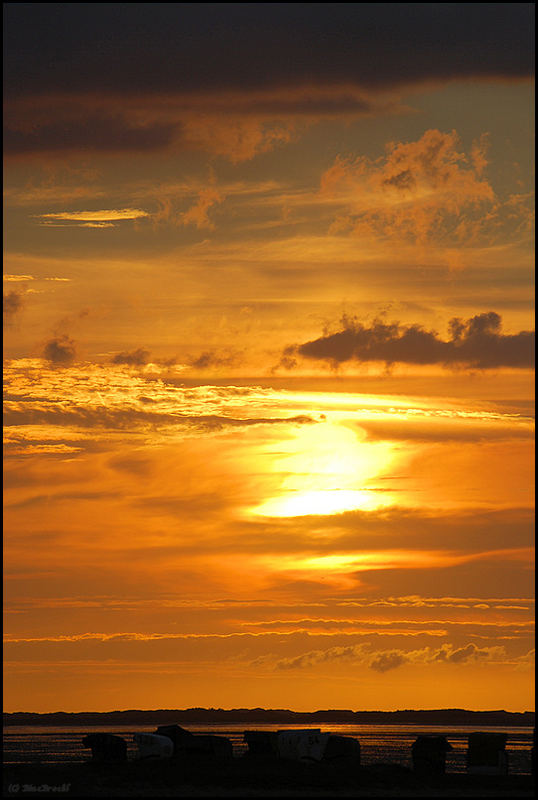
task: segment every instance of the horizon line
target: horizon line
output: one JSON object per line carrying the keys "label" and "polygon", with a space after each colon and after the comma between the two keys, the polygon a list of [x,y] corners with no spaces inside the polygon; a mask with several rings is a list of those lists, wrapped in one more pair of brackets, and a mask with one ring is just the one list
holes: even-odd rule
{"label": "horizon line", "polygon": [[183,712],[196,711],[229,713],[234,712],[253,712],[257,711],[299,714],[331,713],[365,713],[369,714],[376,713],[432,713],[449,712],[482,713],[490,714],[495,713],[522,714],[536,713],[534,709],[528,709],[521,711],[511,711],[504,709],[471,709],[456,707],[434,708],[403,708],[387,710],[381,709],[369,709],[320,708],[312,710],[297,710],[285,708],[247,707],[234,707],[230,708],[196,706],[185,708],[136,708],[112,709],[105,711],[84,710],[74,711],[57,710],[53,711],[3,711],[3,714],[33,714],[37,715],[56,714],[96,714],[129,713]]}

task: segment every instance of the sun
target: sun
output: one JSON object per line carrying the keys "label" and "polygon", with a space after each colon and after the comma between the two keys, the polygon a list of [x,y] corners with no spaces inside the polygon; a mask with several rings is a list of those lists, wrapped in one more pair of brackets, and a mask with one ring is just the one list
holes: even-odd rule
{"label": "sun", "polygon": [[250,512],[258,516],[281,517],[333,514],[359,509],[372,510],[390,504],[390,495],[371,486],[372,480],[388,467],[393,460],[393,446],[386,442],[367,442],[361,439],[360,432],[338,422],[327,421],[311,428],[298,430],[293,437],[281,443],[271,467],[272,471],[282,474],[282,479],[278,494],[268,497]]}
{"label": "sun", "polygon": [[365,510],[373,510],[388,503],[387,498],[380,497],[376,492],[337,489],[337,490],[300,491],[293,493],[287,493],[277,497],[269,499],[256,508],[257,515],[267,516],[290,517],[313,515],[327,515],[360,509]]}

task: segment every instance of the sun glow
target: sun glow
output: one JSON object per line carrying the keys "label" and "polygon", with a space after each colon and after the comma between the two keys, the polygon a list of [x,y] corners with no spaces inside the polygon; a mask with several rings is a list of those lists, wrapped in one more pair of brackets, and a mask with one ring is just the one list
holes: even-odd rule
{"label": "sun glow", "polygon": [[282,496],[270,499],[256,508],[256,514],[264,516],[290,517],[312,515],[336,514],[359,509],[366,510],[372,510],[389,503],[388,499],[380,497],[376,492],[348,490],[330,490],[328,491],[308,491],[282,495]]}
{"label": "sun glow", "polygon": [[394,446],[386,442],[363,442],[357,433],[344,425],[328,421],[311,428],[299,430],[293,437],[281,443],[270,470],[283,474],[278,495],[270,497],[252,510],[255,515],[283,517],[330,514],[335,514],[358,509],[371,510],[388,505],[391,501],[390,495],[370,486],[371,480],[387,469],[394,459]]}
{"label": "sun glow", "polygon": [[467,559],[464,555],[454,554],[448,551],[393,550],[373,551],[310,556],[298,554],[286,557],[280,554],[278,559],[267,558],[263,559],[268,567],[278,570],[294,572],[301,571],[311,573],[322,572],[328,575],[336,573],[348,573],[358,570],[399,569],[411,565],[417,569],[452,565],[462,563]]}

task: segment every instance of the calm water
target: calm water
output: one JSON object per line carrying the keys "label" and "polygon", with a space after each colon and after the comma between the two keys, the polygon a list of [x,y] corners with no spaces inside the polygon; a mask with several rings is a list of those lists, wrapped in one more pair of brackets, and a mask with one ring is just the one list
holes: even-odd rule
{"label": "calm water", "polygon": [[[321,725],[322,732],[353,736],[361,742],[361,764],[366,765],[382,762],[392,762],[411,768],[411,745],[419,734],[432,734],[445,735],[454,749],[447,753],[446,772],[464,772],[468,734],[476,730],[507,733],[507,749],[510,774],[521,774],[530,773],[530,749],[532,745],[532,727],[466,727],[405,725]],[[89,760],[92,752],[82,746],[82,739],[87,733],[105,731],[120,735],[126,740],[128,748],[128,758],[134,758],[136,750],[133,740],[133,734],[139,732],[155,732],[156,726],[94,726],[53,727],[35,726],[9,726],[4,729],[4,764],[39,763],[49,764],[78,763]],[[189,726],[188,730],[194,733],[209,733],[228,737],[232,741],[235,756],[239,756],[248,748],[243,740],[243,730],[277,731],[317,726],[293,725],[230,725]]]}

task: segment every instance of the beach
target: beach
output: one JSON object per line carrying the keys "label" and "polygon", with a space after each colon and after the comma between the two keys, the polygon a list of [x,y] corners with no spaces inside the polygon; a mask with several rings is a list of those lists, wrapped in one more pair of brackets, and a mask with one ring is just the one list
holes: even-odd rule
{"label": "beach", "polygon": [[[503,731],[507,739],[508,775],[469,775],[467,771],[467,752],[470,729],[465,726],[377,725],[328,725],[325,729],[337,738],[343,736],[360,742],[360,758],[313,761],[279,758],[264,752],[249,752],[247,730],[240,723],[223,725],[192,726],[190,732],[204,739],[216,735],[233,743],[233,757],[224,760],[192,752],[161,759],[141,758],[135,739],[137,733],[150,733],[149,725],[118,728],[102,726],[7,726],[4,730],[4,796],[43,794],[74,797],[445,797],[527,797],[533,795],[534,780],[531,771],[532,728],[524,727],[489,727],[489,733]],[[419,735],[430,737],[443,733],[453,748],[446,753],[445,774],[421,775],[413,771],[412,744]],[[112,737],[126,742],[126,761],[114,763],[92,760],[84,736],[101,734],[104,727]],[[279,725],[261,725],[247,727],[273,737]],[[299,726],[290,724],[280,729],[292,733]]]}
{"label": "beach", "polygon": [[47,766],[37,764],[6,767],[4,771],[4,797],[33,796],[39,794],[74,797],[375,797],[528,797],[534,796],[534,780],[532,775],[508,775],[504,776],[451,774],[425,778],[397,765],[388,764],[344,770],[331,765],[293,763],[244,758],[228,764],[214,765],[174,762],[131,762],[121,765],[86,764]]}

